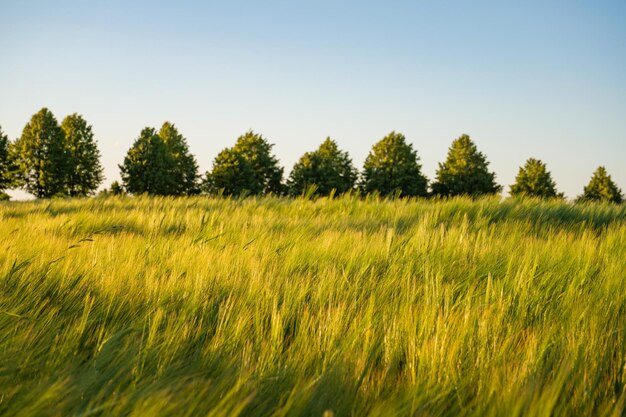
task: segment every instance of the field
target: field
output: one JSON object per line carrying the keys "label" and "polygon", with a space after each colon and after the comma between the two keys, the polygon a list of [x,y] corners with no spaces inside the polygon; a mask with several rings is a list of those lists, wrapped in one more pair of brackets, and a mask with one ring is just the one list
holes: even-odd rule
{"label": "field", "polygon": [[359,199],[351,196],[334,199],[224,199],[106,198],[0,203],[0,416],[361,416],[365,415],[478,416],[626,415],[626,206],[555,202],[452,199],[447,201]]}

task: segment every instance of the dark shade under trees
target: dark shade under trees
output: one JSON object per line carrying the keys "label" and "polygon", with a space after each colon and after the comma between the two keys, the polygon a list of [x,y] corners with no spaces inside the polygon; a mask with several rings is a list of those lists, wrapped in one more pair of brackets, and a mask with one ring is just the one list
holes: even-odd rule
{"label": "dark shade under trees", "polygon": [[502,187],[495,182],[495,173],[488,170],[488,163],[484,154],[478,151],[476,146],[468,135],[464,134],[453,141],[448,151],[447,158],[445,162],[439,164],[435,180],[432,185],[432,193],[437,196],[452,196],[465,195],[475,197],[490,194],[495,194],[501,191]]}
{"label": "dark shade under trees", "polygon": [[361,185],[362,192],[367,193],[376,192],[383,196],[393,195],[406,196],[427,196],[428,179],[422,174],[418,156],[411,144],[407,143],[404,135],[392,132],[373,146],[364,163]]}
{"label": "dark shade under trees", "polygon": [[235,145],[220,152],[214,161],[212,171],[206,175],[205,190],[213,194],[236,195],[253,195],[282,194],[284,189],[282,181],[283,173],[283,168],[279,166],[278,160],[272,153],[272,145],[263,136],[252,131],[248,131],[238,138]]}
{"label": "dark shade under trees", "polygon": [[66,183],[67,191],[68,195],[73,197],[80,196],[85,196],[93,194],[104,179],[103,170],[100,161],[100,153],[93,135],[92,126],[88,124],[82,116],[75,113],[66,117],[61,124],[61,128],[64,134],[67,161],[68,167]]}
{"label": "dark shade under trees", "polygon": [[353,165],[348,153],[340,150],[336,142],[328,137],[317,150],[305,153],[294,166],[287,183],[288,190],[291,195],[299,195],[311,190],[316,195],[327,196],[333,193],[342,194],[353,189],[357,178],[357,171]]}
{"label": "dark shade under trees", "polygon": [[539,160],[534,158],[529,158],[526,162],[524,166],[520,167],[514,184],[510,186],[510,195],[517,197],[527,197],[550,198],[563,197],[556,191],[556,185],[552,178],[551,174],[547,169],[546,164]]}
{"label": "dark shade under trees", "polygon": [[621,189],[613,181],[611,177],[603,166],[599,166],[593,174],[588,185],[584,187],[584,190],[582,195],[578,197],[577,201],[598,201],[609,202],[619,204],[624,202],[624,196]]}

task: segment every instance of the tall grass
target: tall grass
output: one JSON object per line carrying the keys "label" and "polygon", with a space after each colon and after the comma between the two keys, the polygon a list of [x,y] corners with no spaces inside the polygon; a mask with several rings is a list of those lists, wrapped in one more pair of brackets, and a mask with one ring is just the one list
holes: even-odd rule
{"label": "tall grass", "polygon": [[626,207],[603,205],[572,205],[561,202],[479,200],[411,201],[346,198],[314,200],[260,199],[232,200],[197,197],[184,199],[138,198],[42,201],[0,204],[0,414],[7,416],[335,416],[354,415],[481,416],[626,415]]}

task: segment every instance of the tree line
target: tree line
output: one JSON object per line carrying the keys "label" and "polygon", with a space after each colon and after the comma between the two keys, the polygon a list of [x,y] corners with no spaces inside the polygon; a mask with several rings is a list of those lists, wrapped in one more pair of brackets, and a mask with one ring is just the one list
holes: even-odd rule
{"label": "tree line", "polygon": [[[327,138],[316,150],[305,153],[296,163],[285,181],[283,169],[272,151],[273,145],[260,134],[250,131],[239,137],[234,145],[221,151],[214,159],[212,170],[200,176],[196,157],[190,152],[186,139],[171,122],[165,122],[159,130],[148,126],[141,131],[119,166],[123,184],[115,182],[104,193],[120,194],[124,193],[175,196],[201,194],[234,196],[257,195],[326,196],[354,192],[402,197],[447,197],[465,195],[474,197],[500,193],[503,187],[498,184],[486,158],[467,134],[452,141],[445,162],[439,163],[435,178],[432,182],[424,175],[417,152],[401,133],[391,132],[372,147],[359,173],[347,152],[341,150],[333,139]],[[104,180],[99,151],[91,126],[77,113],[64,117],[61,124],[46,107],[31,117],[20,137],[12,141],[0,130],[0,199],[9,199],[4,190],[19,187],[39,198],[93,195]],[[531,157],[520,169],[510,189],[510,195],[544,198],[563,198],[545,164]],[[604,167],[599,166],[577,200],[622,203],[625,197]]]}

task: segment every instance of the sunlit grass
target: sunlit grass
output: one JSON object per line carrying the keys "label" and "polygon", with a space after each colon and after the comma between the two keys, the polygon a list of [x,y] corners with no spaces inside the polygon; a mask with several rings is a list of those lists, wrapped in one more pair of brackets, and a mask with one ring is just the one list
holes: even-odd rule
{"label": "sunlit grass", "polygon": [[0,204],[0,414],[8,416],[158,416],[307,415],[495,415],[518,416],[580,415],[624,416],[626,410],[626,206],[576,205],[559,202],[479,200],[399,201],[346,197],[330,200],[282,199],[138,198],[42,201]]}

